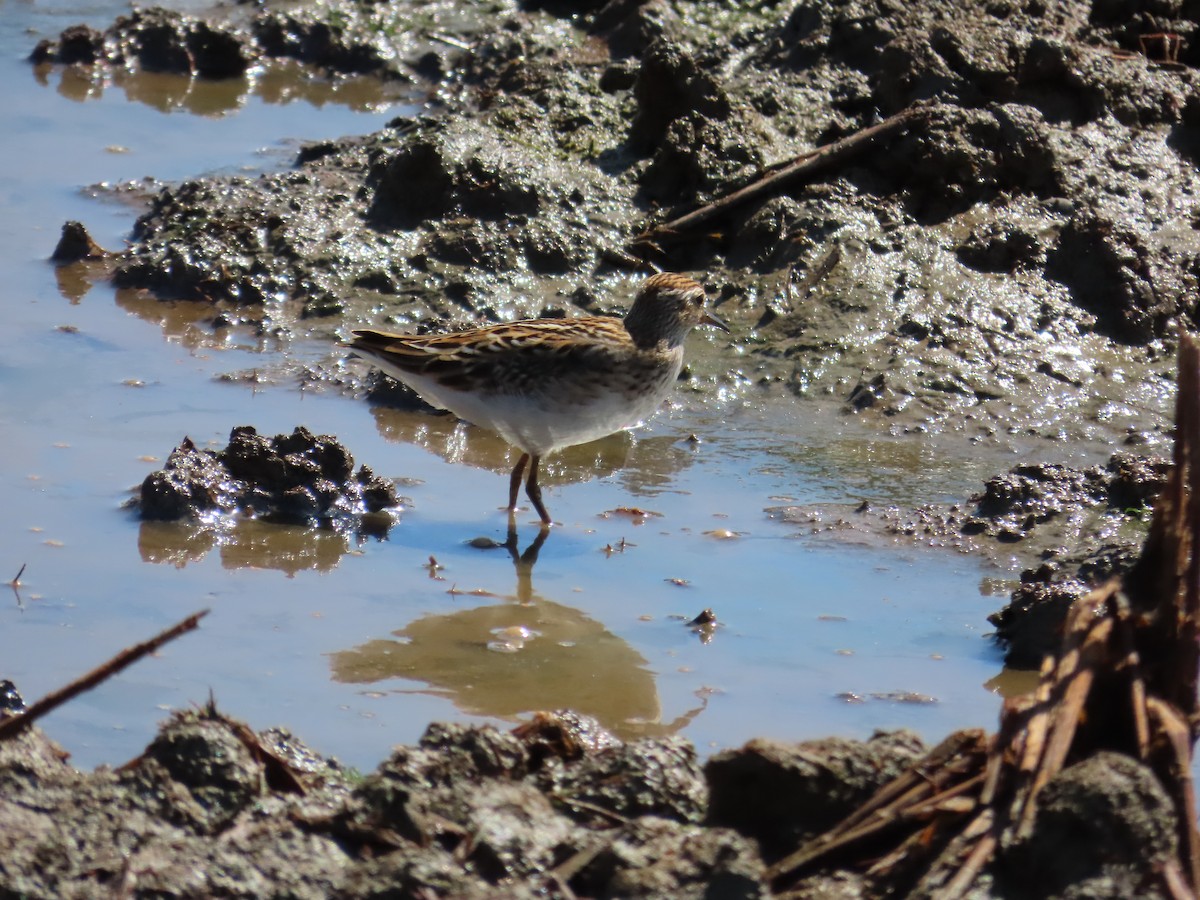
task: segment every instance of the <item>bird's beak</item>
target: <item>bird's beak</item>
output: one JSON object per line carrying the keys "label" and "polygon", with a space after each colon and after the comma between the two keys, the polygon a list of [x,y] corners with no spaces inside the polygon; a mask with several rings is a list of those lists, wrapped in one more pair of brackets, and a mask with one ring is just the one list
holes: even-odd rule
{"label": "bird's beak", "polygon": [[730,328],[719,318],[711,313],[705,311],[704,315],[700,321],[702,324],[711,325],[727,333],[730,333]]}

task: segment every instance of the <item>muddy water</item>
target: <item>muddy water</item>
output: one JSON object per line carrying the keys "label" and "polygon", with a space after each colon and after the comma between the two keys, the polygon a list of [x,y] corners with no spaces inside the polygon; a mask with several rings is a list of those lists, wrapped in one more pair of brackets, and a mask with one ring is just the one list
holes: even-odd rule
{"label": "muddy water", "polygon": [[[841,545],[800,535],[763,512],[770,506],[821,501],[914,503],[961,497],[1004,462],[948,460],[933,444],[913,445],[865,436],[837,414],[816,422],[800,407],[762,407],[751,394],[700,400],[684,392],[647,428],[570,451],[552,462],[544,482],[558,526],[540,546],[532,515],[523,513],[511,548],[500,506],[512,460],[505,446],[452,420],[314,393],[269,375],[279,348],[271,339],[214,329],[208,308],[116,294],[95,268],[54,269],[47,261],[64,220],[79,218],[102,244],[118,247],[137,213],[109,184],[285,166],[296,140],[368,132],[402,110],[401,100],[365,83],[306,86],[295,71],[276,70],[242,81],[210,86],[162,76],[92,80],[56,70],[35,73],[21,59],[38,39],[79,21],[103,27],[120,8],[0,4],[0,110],[7,132],[0,146],[5,327],[0,333],[0,422],[5,438],[0,485],[0,578],[26,566],[21,588],[0,596],[0,670],[31,699],[198,608],[214,610],[201,629],[46,719],[45,727],[84,766],[122,762],[140,751],[165,711],[216,696],[222,708],[259,726],[282,724],[353,766],[372,767],[392,744],[414,740],[431,718],[509,721],[531,709],[572,705],[627,735],[681,731],[704,749],[737,744],[754,735],[800,738],[906,725],[934,740],[951,727],[994,724],[999,656],[987,642],[985,615],[1001,602],[980,587],[1009,575],[956,556]],[[340,437],[362,463],[399,480],[410,504],[386,541],[245,523],[230,533],[137,521],[121,504],[182,437],[220,446],[239,423],[273,434],[301,425]],[[700,629],[687,623],[708,607],[720,624]],[[328,344],[292,345],[286,351],[321,357]],[[694,352],[718,352],[700,338]]]}

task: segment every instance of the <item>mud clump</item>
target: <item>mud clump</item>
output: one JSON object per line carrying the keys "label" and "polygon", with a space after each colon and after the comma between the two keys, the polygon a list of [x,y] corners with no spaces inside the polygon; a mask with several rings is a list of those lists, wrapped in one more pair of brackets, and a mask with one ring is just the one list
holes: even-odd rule
{"label": "mud clump", "polygon": [[[37,730],[0,746],[0,782],[10,786],[9,803],[0,804],[0,843],[6,859],[0,889],[77,897],[115,882],[177,896],[378,896],[385,886],[397,896],[489,897],[502,888],[505,896],[705,897],[719,886],[727,897],[761,897],[764,862],[753,837],[704,820],[709,789],[690,745],[683,742],[592,740],[575,745],[582,755],[575,759],[531,753],[544,729],[507,734],[492,728],[434,724],[416,746],[400,748],[374,772],[355,782],[337,764],[305,751],[305,768],[291,764],[298,742],[289,736],[282,753],[278,733],[257,734],[209,708],[172,716],[143,755],[120,769],[84,775],[69,768]],[[856,791],[845,792],[813,770],[811,792],[833,791],[844,812]],[[136,850],[133,863],[101,859],[114,842]],[[719,765],[710,779],[728,810],[733,799]],[[683,780],[646,782],[631,776],[638,769]],[[824,752],[814,743],[806,753],[814,762]],[[54,820],[71,822],[69,830],[55,827]],[[769,790],[769,773],[758,779]],[[49,857],[37,850],[58,847]]]}
{"label": "mud clump", "polygon": [[290,435],[262,436],[250,425],[232,429],[227,447],[219,451],[198,449],[188,438],[171,453],[164,468],[145,477],[136,503],[143,518],[151,520],[200,519],[211,516],[238,513],[271,521],[344,527],[361,523],[364,517],[385,515],[399,505],[394,484],[361,465],[355,473],[351,453],[332,436],[316,436],[300,425]]}
{"label": "mud clump", "polygon": [[[681,45],[661,38],[653,42],[643,54],[633,92],[637,110],[628,134],[628,146],[651,157],[638,178],[643,197],[651,201],[672,203],[700,196],[710,196],[715,190],[751,175],[763,164],[762,148],[770,143],[770,136],[755,128],[756,121],[743,106],[734,104],[719,81],[697,63]],[[758,130],[759,141],[746,140]]]}
{"label": "mud clump", "polygon": [[[403,746],[366,777],[348,772],[283,731],[256,732],[209,706],[173,715],[141,756],[118,769],[81,773],[36,728],[0,744],[0,780],[7,802],[0,804],[0,891],[38,896],[85,897],[120,886],[132,895],[267,897],[505,897],[760,898],[769,894],[767,865],[853,812],[868,796],[920,762],[926,750],[911,732],[878,733],[867,742],[834,739],[794,744],[759,741],[717,755],[701,769],[684,741],[594,739],[602,728],[586,723],[591,739],[572,743],[571,758],[547,754],[546,725],[562,714],[571,729],[587,717],[566,713],[539,713],[540,725],[506,732],[487,726],[432,724],[416,746]],[[1116,877],[1129,885],[1173,851],[1172,806],[1148,769],[1125,757],[1104,753],[1066,770],[1049,784],[1033,837],[997,860],[999,896],[1023,897],[1040,878]],[[857,883],[863,896],[880,896],[885,886],[856,873],[831,869],[806,879],[808,889]],[[1069,871],[1061,867],[1060,842],[1082,840]]]}
{"label": "mud clump", "polygon": [[1002,871],[999,881],[1042,884],[1045,896],[1069,892],[1077,896],[1093,892],[1094,896],[1144,896],[1144,886],[1138,882],[1146,864],[1161,865],[1176,855],[1177,833],[1170,826],[1173,804],[1152,772],[1131,758],[1114,752],[1102,752],[1062,771],[1047,783],[1031,834],[1011,849],[1008,862],[1012,872]]}
{"label": "mud clump", "polygon": [[760,842],[765,854],[774,859],[792,850],[803,840],[825,830],[916,761],[926,749],[911,732],[880,733],[865,742],[833,738],[796,745],[761,739],[753,740],[741,748],[716,754],[704,765],[712,796],[708,808],[708,823],[732,827]]}
{"label": "mud clump", "polygon": [[1013,668],[1035,669],[1057,647],[1064,618],[1072,601],[1111,578],[1128,572],[1137,560],[1149,509],[1165,483],[1169,465],[1166,459],[1123,453],[1114,454],[1107,466],[1078,469],[1062,466],[1017,467],[1007,475],[989,480],[975,513],[963,523],[963,532],[988,534],[1002,542],[1024,541],[1034,535],[1042,562],[1021,572],[1020,583],[1006,606],[988,617],[996,629],[996,638],[1006,649],[1005,663]]}
{"label": "mud clump", "polygon": [[0,718],[6,716],[24,712],[26,708],[24,701],[15,684],[9,679],[0,679]]}
{"label": "mud clump", "polygon": [[67,221],[63,226],[59,242],[51,256],[52,261],[59,264],[73,263],[83,260],[96,260],[108,258],[114,255],[98,245],[87,231],[83,224],[76,221]]}
{"label": "mud clump", "polygon": [[1167,459],[1120,452],[1112,456],[1107,465],[1079,468],[1063,465],[1042,464],[1016,466],[1006,474],[989,479],[982,494],[972,498],[977,508],[962,521],[961,529],[964,534],[984,534],[1004,542],[1025,540],[1039,526],[1052,520],[1079,517],[1087,508],[1100,507],[1117,512],[1138,514],[1147,509],[1164,484],[1169,466]]}
{"label": "mud clump", "polygon": [[1011,668],[1032,670],[1039,668],[1044,658],[1057,648],[1064,619],[1073,602],[1109,578],[1128,572],[1138,560],[1138,540],[1106,541],[1099,545],[1072,552],[1057,547],[1044,551],[1045,562],[1021,572],[1020,583],[1004,607],[988,616],[988,620],[995,628],[995,638],[1005,649],[1005,664]]}
{"label": "mud clump", "polygon": [[1200,256],[1191,242],[1172,242],[1151,236],[1144,227],[1137,227],[1108,216],[1088,212],[1070,217],[1047,259],[1047,274],[1067,285],[1085,308],[1096,315],[1098,330],[1131,344],[1144,344],[1158,336],[1166,335],[1174,324],[1193,315],[1184,298],[1195,296],[1200,285]]}
{"label": "mud clump", "polygon": [[82,25],[65,30],[57,40],[43,40],[34,49],[30,58],[33,63],[51,62],[90,65],[102,62],[109,65],[137,65],[147,71],[183,73],[215,78],[231,77],[243,74],[260,56],[236,26],[224,23],[216,25],[159,8],[150,8],[120,18],[104,33]]}
{"label": "mud clump", "polygon": [[144,8],[119,18],[104,31],[81,25],[65,29],[58,38],[40,41],[29,57],[34,64],[54,62],[69,65],[107,65],[212,78],[243,77],[250,68],[268,59],[290,59],[332,72],[353,74],[372,73],[387,77],[411,77],[403,66],[398,64],[393,45],[372,24],[370,12],[357,3],[343,4],[338,14],[324,14],[319,10],[282,12],[273,9],[222,17],[200,18],[157,7]]}

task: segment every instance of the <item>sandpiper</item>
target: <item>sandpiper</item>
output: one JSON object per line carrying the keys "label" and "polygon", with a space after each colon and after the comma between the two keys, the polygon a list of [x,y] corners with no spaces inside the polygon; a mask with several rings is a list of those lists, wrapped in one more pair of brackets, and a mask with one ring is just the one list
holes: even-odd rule
{"label": "sandpiper", "polygon": [[683,342],[694,325],[707,324],[728,331],[726,324],[704,309],[704,288],[694,280],[678,274],[661,273],[645,279],[625,319],[601,316],[526,320],[440,335],[413,336],[372,330],[355,330],[348,347],[390,376],[406,384],[431,405],[448,410],[471,423],[493,431],[523,452],[510,476],[509,512],[515,512],[522,479],[527,467],[526,494],[546,527],[551,523],[537,478],[541,458],[552,451],[594,440],[640,423],[658,409],[678,378],[683,362]]}

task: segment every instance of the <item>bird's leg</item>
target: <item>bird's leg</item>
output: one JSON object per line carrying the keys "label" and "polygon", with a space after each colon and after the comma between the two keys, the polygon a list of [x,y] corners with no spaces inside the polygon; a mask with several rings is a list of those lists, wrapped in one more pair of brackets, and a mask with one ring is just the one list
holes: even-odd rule
{"label": "bird's leg", "polygon": [[510,482],[509,501],[507,509],[511,512],[516,510],[518,493],[521,485],[523,472],[530,458],[530,454],[524,452],[519,459],[510,476]]}
{"label": "bird's leg", "polygon": [[544,527],[548,527],[552,521],[543,503],[541,488],[537,481],[540,459],[538,455],[533,455],[526,487],[526,493],[540,517]]}

